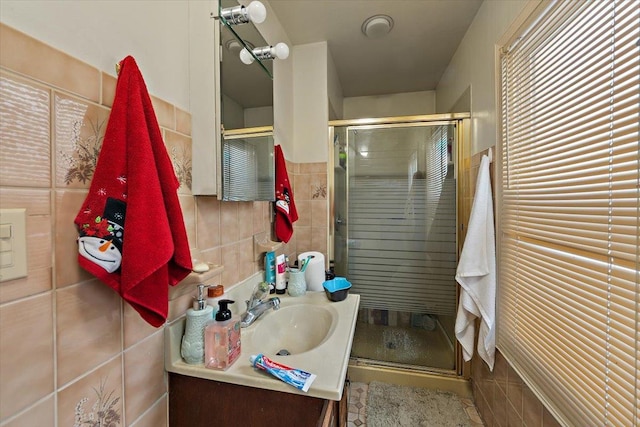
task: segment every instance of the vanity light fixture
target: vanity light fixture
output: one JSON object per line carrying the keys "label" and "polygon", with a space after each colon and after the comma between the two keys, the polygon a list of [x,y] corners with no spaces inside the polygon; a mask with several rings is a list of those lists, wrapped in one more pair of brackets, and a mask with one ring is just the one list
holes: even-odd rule
{"label": "vanity light fixture", "polygon": [[244,47],[240,52],[240,58],[243,63],[248,65],[254,62],[254,57],[260,60],[275,59],[286,59],[289,55],[289,47],[285,43],[281,42],[273,46],[268,46],[260,47],[252,49],[253,55]]}
{"label": "vanity light fixture", "polygon": [[234,25],[248,23],[248,22],[261,23],[265,21],[267,12],[265,6],[260,1],[254,0],[248,6],[240,5],[222,9],[220,12],[220,16],[230,25]]}
{"label": "vanity light fixture", "polygon": [[393,19],[387,15],[374,15],[365,20],[361,28],[362,32],[369,38],[378,38],[382,37],[390,32],[393,27],[394,23]]}

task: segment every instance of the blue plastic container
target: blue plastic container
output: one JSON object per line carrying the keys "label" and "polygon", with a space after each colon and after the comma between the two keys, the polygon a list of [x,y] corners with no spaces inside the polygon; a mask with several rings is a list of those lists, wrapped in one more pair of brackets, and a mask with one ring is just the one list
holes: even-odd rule
{"label": "blue plastic container", "polygon": [[352,285],[346,278],[342,277],[334,277],[336,278],[323,282],[323,286],[326,295],[329,300],[336,302],[344,300],[348,295],[350,289]]}

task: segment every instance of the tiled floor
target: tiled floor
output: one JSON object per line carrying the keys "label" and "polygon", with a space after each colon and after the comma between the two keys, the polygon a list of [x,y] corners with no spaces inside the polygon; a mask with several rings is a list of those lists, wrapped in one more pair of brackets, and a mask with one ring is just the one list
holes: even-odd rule
{"label": "tiled floor", "polygon": [[352,382],[350,385],[348,421],[348,427],[355,427],[366,426],[366,407],[368,384],[359,382]]}
{"label": "tiled floor", "polygon": [[[348,427],[363,427],[367,425],[366,420],[366,407],[368,387],[368,383],[354,382],[350,385]],[[461,398],[461,401],[470,420],[470,425],[473,427],[482,427],[484,425],[472,400],[471,399]]]}

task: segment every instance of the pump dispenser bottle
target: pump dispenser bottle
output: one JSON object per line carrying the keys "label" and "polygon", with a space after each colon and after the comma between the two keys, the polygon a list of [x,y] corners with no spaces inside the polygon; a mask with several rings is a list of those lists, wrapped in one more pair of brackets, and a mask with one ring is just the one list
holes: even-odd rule
{"label": "pump dispenser bottle", "polygon": [[207,305],[211,306],[213,308],[212,319],[214,319],[219,307],[218,302],[219,301],[224,298],[224,289],[223,285],[218,285],[214,286],[209,286],[208,291]]}
{"label": "pump dispenser bottle", "polygon": [[204,361],[204,333],[207,323],[211,321],[214,309],[210,306],[206,305],[205,291],[206,287],[203,283],[197,286],[197,297],[195,298],[193,308],[188,309],[186,315],[186,325],[184,334],[181,345],[181,354],[186,363],[191,364],[202,364]]}
{"label": "pump dispenser bottle", "polygon": [[225,370],[235,362],[239,356],[241,351],[241,336],[240,319],[238,315],[233,316],[227,305],[235,302],[227,299],[218,300],[219,308],[214,321],[210,322],[205,329],[205,367],[212,369]]}

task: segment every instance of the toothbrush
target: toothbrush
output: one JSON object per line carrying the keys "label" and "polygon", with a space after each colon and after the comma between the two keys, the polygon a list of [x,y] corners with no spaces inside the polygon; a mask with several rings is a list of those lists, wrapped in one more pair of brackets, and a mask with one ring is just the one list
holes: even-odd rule
{"label": "toothbrush", "polygon": [[309,263],[309,261],[314,257],[311,255],[309,255],[306,259],[302,261],[302,266],[300,271],[303,272],[305,272],[305,270],[307,267]]}

